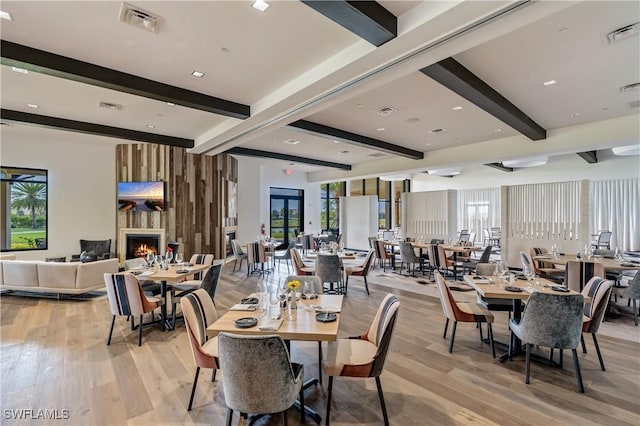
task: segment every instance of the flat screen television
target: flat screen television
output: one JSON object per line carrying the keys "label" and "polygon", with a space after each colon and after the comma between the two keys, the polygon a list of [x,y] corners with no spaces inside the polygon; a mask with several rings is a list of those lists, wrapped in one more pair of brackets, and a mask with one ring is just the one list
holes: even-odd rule
{"label": "flat screen television", "polygon": [[119,182],[117,185],[117,194],[118,210],[123,211],[164,211],[165,207],[165,182],[161,181],[149,181],[145,182]]}

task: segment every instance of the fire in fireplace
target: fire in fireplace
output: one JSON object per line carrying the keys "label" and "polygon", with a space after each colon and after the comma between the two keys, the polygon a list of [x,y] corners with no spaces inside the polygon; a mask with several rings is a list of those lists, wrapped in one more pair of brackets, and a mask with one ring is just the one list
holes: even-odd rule
{"label": "fire in fireplace", "polygon": [[126,250],[125,259],[129,259],[146,256],[147,252],[152,252],[154,254],[158,254],[160,247],[160,235],[144,235],[128,234],[126,237]]}

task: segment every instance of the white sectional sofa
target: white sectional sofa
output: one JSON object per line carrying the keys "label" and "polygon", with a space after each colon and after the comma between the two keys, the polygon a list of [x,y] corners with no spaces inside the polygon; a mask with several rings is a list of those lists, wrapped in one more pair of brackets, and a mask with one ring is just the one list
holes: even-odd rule
{"label": "white sectional sofa", "polygon": [[17,290],[36,292],[66,294],[80,294],[99,289],[104,287],[104,273],[116,273],[119,269],[119,262],[116,258],[84,263],[74,262],[67,263],[57,262],[11,260],[0,260],[0,289]]}

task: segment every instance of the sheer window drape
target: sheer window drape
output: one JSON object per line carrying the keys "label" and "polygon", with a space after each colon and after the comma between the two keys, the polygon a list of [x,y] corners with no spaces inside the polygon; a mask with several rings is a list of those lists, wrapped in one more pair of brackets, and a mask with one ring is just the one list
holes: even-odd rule
{"label": "sheer window drape", "polygon": [[482,188],[478,189],[457,190],[458,227],[461,229],[467,229],[476,232],[476,240],[482,241],[483,229],[489,229],[493,227],[500,227],[501,219],[500,188]]}
{"label": "sheer window drape", "polygon": [[621,249],[639,251],[640,247],[640,179],[624,179],[618,180],[591,181],[590,185],[591,197],[591,233],[596,233],[600,230],[608,230],[613,233],[611,243],[612,248],[617,247]]}

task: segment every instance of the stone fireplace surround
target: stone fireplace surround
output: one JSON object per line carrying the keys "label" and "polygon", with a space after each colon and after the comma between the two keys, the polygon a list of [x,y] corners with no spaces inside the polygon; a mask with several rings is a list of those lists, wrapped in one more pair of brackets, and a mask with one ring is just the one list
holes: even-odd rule
{"label": "stone fireplace surround", "polygon": [[162,250],[166,245],[165,230],[158,228],[120,228],[119,232],[118,241],[118,251],[117,251],[119,262],[123,265],[126,259],[127,245],[127,235],[146,236],[144,235],[155,236],[160,236],[160,240],[159,247]]}

